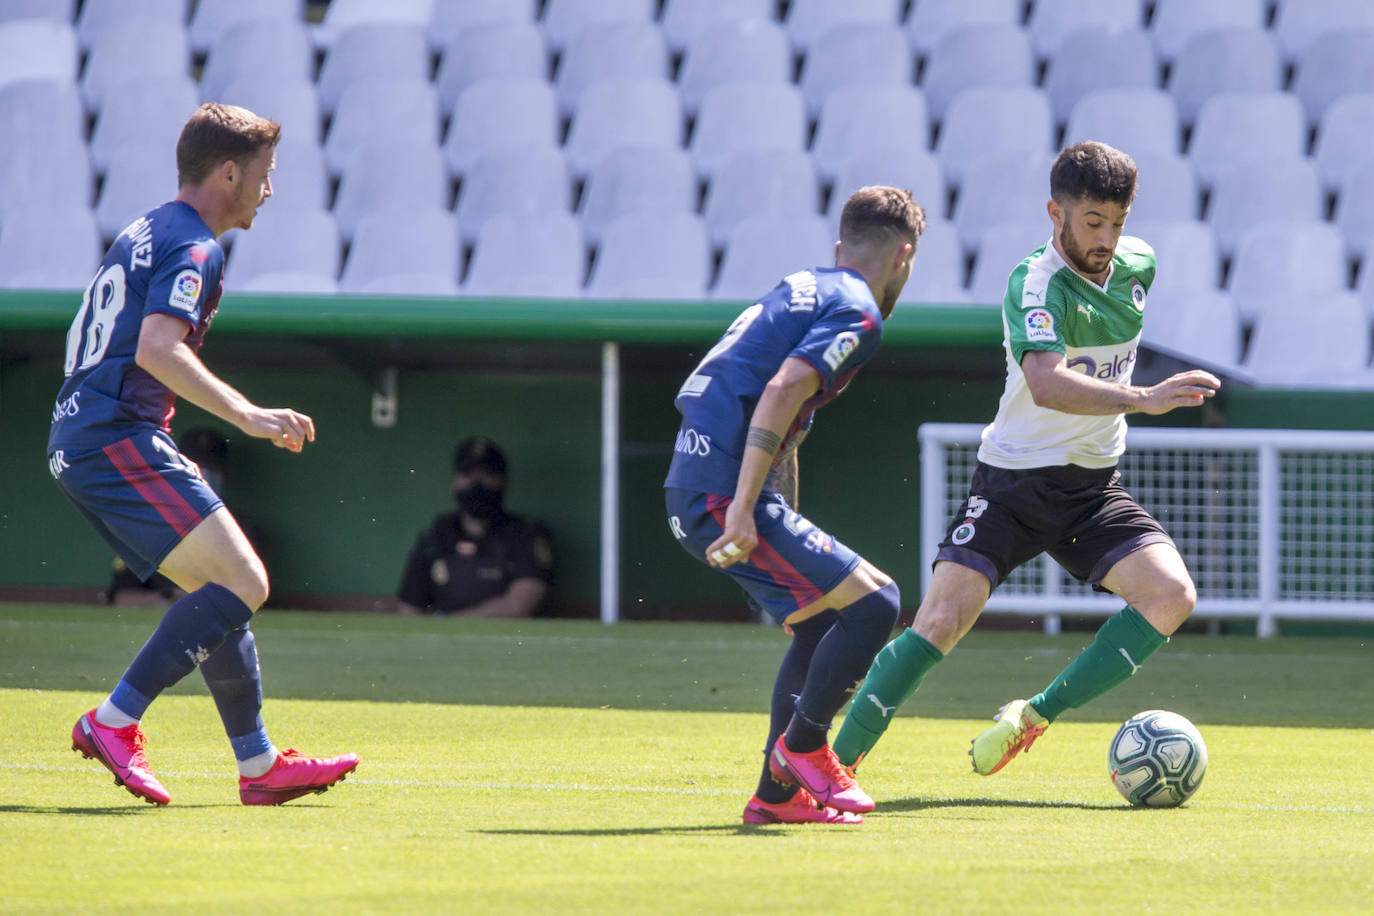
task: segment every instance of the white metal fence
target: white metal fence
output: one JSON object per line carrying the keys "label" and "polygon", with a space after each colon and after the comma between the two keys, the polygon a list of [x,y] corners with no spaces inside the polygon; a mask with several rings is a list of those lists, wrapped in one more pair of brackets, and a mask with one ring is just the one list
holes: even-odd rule
{"label": "white metal fence", "polygon": [[[1278,619],[1374,620],[1374,432],[1132,428],[1120,467],[1125,488],[1165,526],[1180,548],[1198,587],[1197,617],[1255,617],[1261,637],[1276,634]],[[949,521],[967,499],[982,427],[978,424],[926,424],[921,427],[923,588],[929,584],[931,562]],[[1057,632],[1061,614],[1109,614],[1120,608],[1120,600],[1090,591],[1045,555],[1017,569],[989,599],[988,610],[1045,615],[1047,632]]]}

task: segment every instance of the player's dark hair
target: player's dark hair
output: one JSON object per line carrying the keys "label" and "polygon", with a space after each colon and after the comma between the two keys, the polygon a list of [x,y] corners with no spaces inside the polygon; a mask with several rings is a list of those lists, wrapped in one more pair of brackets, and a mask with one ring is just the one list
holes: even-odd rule
{"label": "player's dark hair", "polygon": [[278,123],[240,107],[211,102],[200,105],[183,127],[176,148],[179,187],[198,185],[223,163],[231,160],[241,165],[265,149],[275,147],[279,140],[281,127]]}
{"label": "player's dark hair", "polygon": [[1085,199],[1109,202],[1128,208],[1134,198],[1137,178],[1137,169],[1133,160],[1128,154],[1102,143],[1094,141],[1084,141],[1062,149],[1050,169],[1051,197],[1062,205]]}
{"label": "player's dark hair", "polygon": [[841,243],[863,245],[894,233],[915,246],[926,225],[924,210],[914,199],[910,191],[888,186],[875,185],[862,188],[852,194],[842,209],[840,224]]}

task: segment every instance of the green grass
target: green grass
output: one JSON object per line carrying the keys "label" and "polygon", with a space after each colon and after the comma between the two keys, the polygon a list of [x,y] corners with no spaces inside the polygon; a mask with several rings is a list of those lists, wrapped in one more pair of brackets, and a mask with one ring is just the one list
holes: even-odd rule
{"label": "green grass", "polygon": [[[134,912],[757,913],[1218,913],[1367,912],[1374,886],[1374,690],[1374,642],[1358,639],[1177,638],[1128,684],[1062,720],[1025,756],[991,779],[970,775],[966,743],[1002,701],[1040,688],[1089,637],[976,632],[934,672],[863,769],[863,782],[880,806],[861,827],[744,827],[738,818],[761,763],[766,697],[785,638],[776,630],[742,625],[462,622],[349,614],[265,613],[256,623],[268,697],[265,714],[274,741],[314,753],[359,752],[358,773],[328,793],[266,810],[239,806],[231,754],[197,675],[157,701],[145,720],[151,761],[174,797],[171,806],[153,809],[113,786],[109,773],[68,750],[70,724],[108,690],[157,620],[156,612],[0,604],[0,912]],[[1118,723],[1153,706],[1176,710],[1200,725],[1212,762],[1199,794],[1181,810],[1141,811],[1126,807],[1106,778],[1106,746]]]}

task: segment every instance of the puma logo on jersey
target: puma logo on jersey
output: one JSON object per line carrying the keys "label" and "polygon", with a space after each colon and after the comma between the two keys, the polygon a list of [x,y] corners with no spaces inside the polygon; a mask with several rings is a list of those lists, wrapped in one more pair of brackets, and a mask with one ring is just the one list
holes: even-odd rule
{"label": "puma logo on jersey", "polygon": [[875,695],[871,693],[866,695],[868,700],[878,707],[883,717],[886,718],[898,707],[896,705],[890,706],[885,706]]}

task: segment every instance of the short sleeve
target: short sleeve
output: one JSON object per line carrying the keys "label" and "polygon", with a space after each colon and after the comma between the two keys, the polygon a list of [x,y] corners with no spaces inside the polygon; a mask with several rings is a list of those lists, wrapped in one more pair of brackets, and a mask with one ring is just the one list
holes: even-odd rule
{"label": "short sleeve", "polygon": [[552,537],[547,528],[539,524],[530,524],[525,529],[513,553],[511,575],[512,580],[524,578],[535,578],[547,584],[553,583],[553,563],[554,559]]}
{"label": "short sleeve", "polygon": [[219,283],[221,256],[217,244],[203,243],[174,247],[155,262],[146,300],[145,313],[165,313],[181,319],[194,327],[200,323],[203,305],[214,291],[211,286]]}
{"label": "short sleeve", "polygon": [[822,390],[830,390],[843,373],[846,377],[864,364],[875,352],[881,340],[881,321],[875,310],[854,302],[841,301],[829,308],[824,309],[789,355],[804,360],[815,368],[823,380]]}
{"label": "short sleeve", "polygon": [[1064,294],[1059,284],[1051,282],[1052,275],[1031,269],[1024,263],[1015,269],[1009,279],[1007,292],[1004,302],[1004,319],[1006,323],[1008,345],[1013,361],[1019,364],[1026,351],[1049,351],[1065,353],[1066,348],[1063,336],[1065,309]]}

